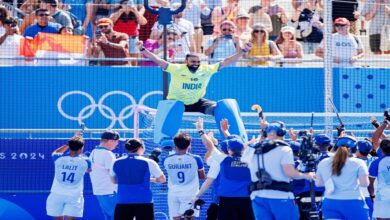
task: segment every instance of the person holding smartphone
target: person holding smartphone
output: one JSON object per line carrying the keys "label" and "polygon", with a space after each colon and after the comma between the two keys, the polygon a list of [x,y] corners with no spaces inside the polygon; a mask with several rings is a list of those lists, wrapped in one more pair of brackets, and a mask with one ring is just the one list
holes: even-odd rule
{"label": "person holding smartphone", "polygon": [[[19,30],[17,26],[17,20],[12,17],[8,17],[3,20],[3,26],[5,30],[5,33],[1,36],[0,37],[0,57],[7,56],[8,57],[19,57],[20,41],[23,37],[20,34]],[[14,66],[20,64],[21,60],[11,59],[2,59],[0,58],[0,66]]]}
{"label": "person holding smartphone", "polygon": [[[127,34],[119,32],[113,30],[113,23],[111,19],[107,18],[102,18],[98,21],[98,25],[99,31],[95,32],[96,36],[94,41],[93,54],[94,57],[98,57],[101,51],[103,53],[105,58],[126,58],[128,53],[128,40],[129,38]],[[102,61],[102,65],[108,66],[113,65],[127,65],[129,61],[118,60],[120,61]]]}
{"label": "person holding smartphone", "polygon": [[[221,23],[220,28],[221,34],[217,35],[214,39],[212,39],[209,41],[207,49],[205,51],[205,55],[209,56],[210,60],[212,60],[211,63],[215,63],[224,58],[233,55],[239,51],[241,49],[239,45],[239,38],[238,36],[233,33],[235,33],[236,25],[231,21],[225,21]],[[235,66],[237,64],[233,63],[232,62],[231,66]]]}

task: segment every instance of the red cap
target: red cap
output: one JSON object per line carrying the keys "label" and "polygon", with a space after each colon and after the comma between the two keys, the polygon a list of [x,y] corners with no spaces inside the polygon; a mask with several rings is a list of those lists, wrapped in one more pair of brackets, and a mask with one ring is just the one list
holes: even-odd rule
{"label": "red cap", "polygon": [[350,25],[350,24],[349,20],[343,17],[340,17],[335,20],[335,24],[337,24]]}

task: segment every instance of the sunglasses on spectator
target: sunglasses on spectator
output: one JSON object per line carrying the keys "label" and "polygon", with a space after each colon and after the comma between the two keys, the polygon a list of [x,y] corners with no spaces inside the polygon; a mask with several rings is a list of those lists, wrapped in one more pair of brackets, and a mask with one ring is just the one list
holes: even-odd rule
{"label": "sunglasses on spectator", "polygon": [[100,29],[107,28],[108,28],[108,25],[103,25],[99,26]]}
{"label": "sunglasses on spectator", "polygon": [[225,28],[223,28],[222,31],[233,31],[233,29]]}
{"label": "sunglasses on spectator", "polygon": [[335,24],[335,27],[345,27],[347,25],[345,24]]}
{"label": "sunglasses on spectator", "polygon": [[47,17],[51,15],[44,13],[46,14],[38,14],[39,17],[45,17],[43,16]]}
{"label": "sunglasses on spectator", "polygon": [[265,33],[265,31],[263,30],[253,30],[253,33]]}

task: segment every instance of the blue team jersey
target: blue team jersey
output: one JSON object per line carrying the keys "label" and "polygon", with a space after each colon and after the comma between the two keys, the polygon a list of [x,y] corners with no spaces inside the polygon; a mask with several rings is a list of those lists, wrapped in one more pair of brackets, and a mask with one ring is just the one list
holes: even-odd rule
{"label": "blue team jersey", "polygon": [[83,185],[84,176],[87,170],[91,168],[91,164],[88,159],[82,156],[77,156],[73,157],[68,155],[60,154],[53,154],[52,156],[54,161],[55,167],[55,175],[52,186],[51,191],[53,193],[64,195],[68,195],[72,196],[83,195]]}
{"label": "blue team jersey", "polygon": [[370,167],[369,168],[369,175],[372,177],[376,177],[377,181],[376,199],[379,200],[390,200],[390,156],[384,156],[372,162]]}
{"label": "blue team jersey", "polygon": [[164,159],[163,164],[168,174],[168,193],[173,195],[180,196],[187,196],[190,194],[188,193],[195,194],[199,191],[199,180],[198,171],[204,168],[203,162],[200,156],[187,153],[182,155],[176,154],[171,155]]}
{"label": "blue team jersey", "polygon": [[219,179],[220,177],[219,183],[220,182],[218,190],[218,195],[224,197],[249,197],[248,187],[251,182],[251,178],[249,169],[247,163],[241,162],[241,157],[235,157],[227,156],[220,164],[220,168]]}
{"label": "blue team jersey", "polygon": [[151,176],[155,177],[159,177],[163,174],[161,170],[158,166],[156,162],[139,155],[135,154],[128,154],[127,156],[120,158],[113,164],[113,168],[111,172],[111,176],[113,176],[117,179],[118,187],[117,204],[135,204],[152,203],[152,193],[150,187],[150,180]]}

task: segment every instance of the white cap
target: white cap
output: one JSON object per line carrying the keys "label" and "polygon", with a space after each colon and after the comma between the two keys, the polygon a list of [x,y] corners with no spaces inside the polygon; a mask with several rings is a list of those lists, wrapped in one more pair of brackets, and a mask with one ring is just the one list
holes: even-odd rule
{"label": "white cap", "polygon": [[294,35],[295,33],[295,28],[291,26],[286,26],[282,27],[281,31],[282,33],[287,32],[289,32]]}

